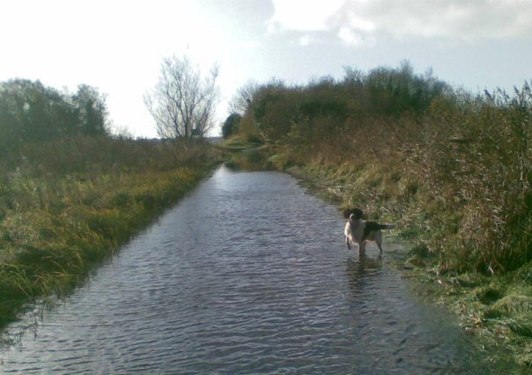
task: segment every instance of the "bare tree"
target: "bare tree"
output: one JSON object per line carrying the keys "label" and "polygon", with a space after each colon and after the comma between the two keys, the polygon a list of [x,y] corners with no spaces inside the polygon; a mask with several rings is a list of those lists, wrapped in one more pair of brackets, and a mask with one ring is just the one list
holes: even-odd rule
{"label": "bare tree", "polygon": [[256,92],[259,91],[260,85],[254,81],[248,81],[246,84],[239,88],[236,94],[234,95],[229,104],[229,112],[232,113],[238,114],[242,116],[244,115]]}
{"label": "bare tree", "polygon": [[156,122],[158,134],[163,138],[188,138],[194,136],[204,136],[214,126],[214,114],[219,92],[216,82],[218,75],[218,66],[213,66],[208,75],[203,77],[198,67],[193,65],[187,56],[181,58],[174,56],[163,59],[159,80],[152,92],[145,95],[145,103]]}

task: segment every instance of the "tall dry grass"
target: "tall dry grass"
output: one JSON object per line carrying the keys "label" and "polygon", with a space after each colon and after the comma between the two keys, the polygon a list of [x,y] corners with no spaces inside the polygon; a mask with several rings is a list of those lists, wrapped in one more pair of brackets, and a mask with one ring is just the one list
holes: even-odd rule
{"label": "tall dry grass", "polygon": [[[464,271],[471,266],[483,272],[502,272],[516,269],[531,260],[532,200],[530,161],[531,155],[532,95],[528,84],[511,97],[501,92],[481,98],[462,98],[458,111],[435,106],[426,121],[437,123],[437,127],[429,126],[430,132],[422,153],[423,157],[415,167],[429,186],[436,209],[433,216],[441,232],[432,242],[432,247],[442,254],[442,267]],[[452,222],[446,219],[454,216]]]}

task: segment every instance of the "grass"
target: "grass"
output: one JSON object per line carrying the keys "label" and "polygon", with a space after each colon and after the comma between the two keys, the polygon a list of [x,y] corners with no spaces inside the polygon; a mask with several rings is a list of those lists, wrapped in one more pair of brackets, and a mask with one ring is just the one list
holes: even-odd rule
{"label": "grass", "polygon": [[255,141],[247,139],[246,137],[239,135],[234,135],[222,141],[219,146],[220,147],[228,151],[241,151],[258,147],[262,144]]}
{"label": "grass", "polygon": [[[107,139],[95,140],[76,140],[70,142],[79,143],[96,150],[105,150],[112,142],[114,155],[108,155],[97,161],[81,163],[75,154],[69,160],[68,155],[75,147],[68,141],[60,150],[50,145],[41,145],[41,149],[51,153],[50,158],[60,157],[66,161],[53,167],[38,162],[25,155],[24,162],[15,168],[0,169],[2,181],[0,193],[0,329],[16,320],[17,316],[39,298],[62,295],[69,292],[85,280],[92,269],[113,254],[123,244],[189,191],[219,162],[219,158],[207,144],[162,145],[131,141],[115,142]],[[151,157],[153,161],[146,163],[146,157]]]}
{"label": "grass", "polygon": [[510,272],[502,276],[488,276],[473,272],[458,274],[439,274],[437,267],[428,268],[425,263],[425,267],[415,267],[406,273],[423,286],[419,290],[431,300],[444,305],[451,309],[459,318],[461,327],[467,332],[478,337],[479,346],[493,362],[508,361],[515,364],[522,374],[530,373],[532,365],[532,264],[527,264],[515,271]]}

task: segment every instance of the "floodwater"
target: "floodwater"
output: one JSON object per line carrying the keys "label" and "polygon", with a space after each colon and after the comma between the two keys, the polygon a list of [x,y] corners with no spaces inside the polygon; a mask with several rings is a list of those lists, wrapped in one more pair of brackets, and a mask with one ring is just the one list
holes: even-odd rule
{"label": "floodwater", "polygon": [[344,222],[336,208],[309,194],[290,176],[274,172],[234,172],[222,166],[193,192],[162,216],[160,220],[121,249],[120,253],[97,271],[86,284],[40,318],[36,329],[27,331],[17,343],[0,349],[0,373],[83,374],[486,374],[489,370],[481,368],[471,344],[447,312],[417,299],[406,281],[386,262],[391,252],[400,250],[400,244],[385,243],[384,259],[378,259],[376,249],[370,247],[364,260],[345,248],[342,236]]}

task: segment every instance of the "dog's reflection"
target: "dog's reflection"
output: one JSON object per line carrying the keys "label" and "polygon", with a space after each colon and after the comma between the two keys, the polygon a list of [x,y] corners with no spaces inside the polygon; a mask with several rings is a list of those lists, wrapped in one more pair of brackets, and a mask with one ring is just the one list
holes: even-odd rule
{"label": "dog's reflection", "polygon": [[348,281],[350,289],[355,295],[362,293],[367,283],[372,279],[381,273],[383,264],[381,257],[373,258],[367,257],[366,255],[362,255],[356,258],[350,256],[346,262],[346,274],[348,277]]}

